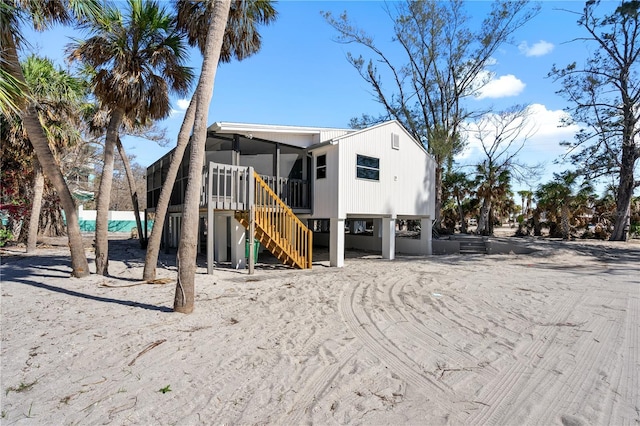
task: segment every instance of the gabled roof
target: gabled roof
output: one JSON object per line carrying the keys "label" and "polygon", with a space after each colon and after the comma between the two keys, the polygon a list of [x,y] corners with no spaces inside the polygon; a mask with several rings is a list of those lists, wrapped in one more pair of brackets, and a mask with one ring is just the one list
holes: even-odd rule
{"label": "gabled roof", "polygon": [[209,132],[219,134],[237,134],[245,138],[263,140],[283,143],[303,148],[307,148],[315,144],[356,131],[353,129],[348,129],[317,127],[291,126],[241,123],[223,122],[214,122],[208,129]]}
{"label": "gabled roof", "polygon": [[386,126],[392,124],[394,124],[412,140],[425,154],[429,155],[427,151],[421,143],[414,138],[398,120],[389,120],[372,126],[361,129],[354,129],[350,132],[346,134],[337,136],[330,140],[319,142],[308,149],[313,150],[330,144],[334,145],[340,142],[339,141],[353,137],[380,127]]}
{"label": "gabled roof", "polygon": [[253,132],[282,133],[305,134],[317,134],[328,131],[340,131],[345,133],[354,132],[354,129],[316,127],[300,126],[278,125],[230,122],[214,122],[207,130],[219,133],[229,133],[236,132],[240,133],[245,132]]}
{"label": "gabled roof", "polygon": [[238,134],[249,139],[258,139],[283,143],[313,150],[331,144],[336,144],[343,140],[377,128],[393,124],[403,132],[423,151],[428,155],[426,149],[405,128],[398,120],[390,120],[362,129],[353,129],[297,126],[228,122],[215,122],[208,128],[209,132],[220,134]]}

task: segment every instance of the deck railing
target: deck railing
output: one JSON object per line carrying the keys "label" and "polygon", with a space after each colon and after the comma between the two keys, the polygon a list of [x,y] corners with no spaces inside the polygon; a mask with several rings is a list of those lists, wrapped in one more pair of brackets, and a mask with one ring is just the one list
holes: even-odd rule
{"label": "deck railing", "polygon": [[310,209],[310,188],[309,181],[298,179],[287,178],[264,175],[259,175],[271,189],[292,209]]}
{"label": "deck railing", "polygon": [[[211,162],[204,168],[201,191],[200,207],[205,207],[212,201],[214,209],[241,210],[247,210],[249,203],[248,198],[249,194],[248,185],[251,180],[250,168],[246,167],[228,165]],[[273,176],[261,175],[259,176],[271,190],[288,206],[292,209],[310,209],[310,199],[309,182],[301,179],[279,178]]]}
{"label": "deck railing", "polygon": [[203,172],[200,206],[204,207],[211,203],[213,208],[217,209],[234,210],[248,210],[251,202],[249,198],[250,193],[249,189],[249,185],[253,183],[252,169],[245,167],[221,164],[210,162]]}
{"label": "deck railing", "polygon": [[[260,176],[251,168],[221,164],[210,162],[203,173],[200,206],[209,208],[209,220],[213,219],[213,210],[218,209],[250,212],[252,206],[254,207],[256,234],[260,234],[261,242],[281,260],[301,268],[311,268],[312,256],[312,231],[301,222],[292,210]],[[291,181],[283,180],[277,184],[282,184],[288,187],[302,188],[301,185],[291,185]],[[251,227],[251,221],[248,215],[245,226]],[[213,264],[212,257],[209,263]]]}

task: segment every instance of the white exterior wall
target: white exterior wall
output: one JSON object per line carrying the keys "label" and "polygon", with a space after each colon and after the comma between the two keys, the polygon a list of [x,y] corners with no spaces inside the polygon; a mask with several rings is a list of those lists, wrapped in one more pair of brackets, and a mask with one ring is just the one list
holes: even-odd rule
{"label": "white exterior wall", "polygon": [[[338,144],[340,156],[339,171],[341,178],[339,186],[341,216],[351,215],[434,216],[434,193],[435,163],[396,122],[389,122],[343,138]],[[356,178],[356,158],[358,154],[378,158],[380,162],[380,180],[376,181]],[[399,135],[399,150],[392,149],[391,133]]]}
{"label": "white exterior wall", "polygon": [[[338,149],[338,145],[328,145],[313,151],[312,169],[310,172],[312,176],[313,188],[313,217],[318,218],[335,218],[339,217],[346,218],[343,216],[338,216],[339,207],[338,186],[340,175]],[[317,157],[325,154],[327,155],[327,177],[323,179],[316,179],[316,169]]]}
{"label": "white exterior wall", "polygon": [[236,123],[216,122],[210,126],[208,130],[221,134],[232,134],[237,133],[249,138],[257,138],[285,144],[302,148],[304,148],[345,135],[355,131],[350,129],[324,128],[289,126],[267,125],[240,123]]}
{"label": "white exterior wall", "polygon": [[316,143],[319,143],[335,139],[348,134],[348,133],[352,133],[355,131],[348,131],[340,129],[332,129],[330,130],[324,130],[320,131],[320,136]]}
{"label": "white exterior wall", "polygon": [[271,141],[279,142],[284,144],[302,148],[305,148],[316,142],[313,134],[301,134],[287,133],[265,132],[251,132],[251,136]]}

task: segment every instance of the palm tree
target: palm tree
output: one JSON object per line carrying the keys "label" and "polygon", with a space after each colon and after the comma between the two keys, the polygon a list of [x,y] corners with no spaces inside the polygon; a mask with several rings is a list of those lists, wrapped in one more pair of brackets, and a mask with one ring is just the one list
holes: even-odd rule
{"label": "palm tree", "polygon": [[[52,151],[59,160],[70,147],[82,141],[78,128],[81,121],[80,106],[85,93],[85,86],[81,80],[60,69],[56,69],[50,60],[31,56],[21,63],[32,103],[37,111],[41,123],[47,135]],[[19,239],[23,239],[24,231],[28,229],[26,251],[31,252],[35,250],[39,229],[40,215],[45,187],[45,179],[21,120],[17,113],[2,116],[2,132],[3,148],[10,144],[12,148],[2,150],[3,163],[14,160],[13,167],[19,166],[24,172],[16,176],[22,183],[21,188],[30,187],[22,192],[31,207],[31,215],[25,215],[29,227],[24,227]],[[60,217],[55,208],[49,215],[50,223],[53,217]],[[33,169],[33,173],[25,172]],[[21,157],[16,162],[16,156]]]}
{"label": "palm tree", "polygon": [[494,166],[489,162],[486,161],[477,166],[476,172],[477,194],[478,198],[482,200],[482,203],[476,233],[484,235],[492,235],[494,218],[493,212],[495,203],[500,201],[510,193],[510,173],[509,169]]}
{"label": "palm tree", "polygon": [[118,137],[116,144],[118,152],[124,167],[128,186],[135,218],[138,236],[141,248],[146,248],[146,242],[144,239],[142,225],[140,217],[140,212],[136,184],[133,172],[131,168],[130,162],[120,138]]}
{"label": "palm tree", "polygon": [[[525,218],[527,218],[529,214],[531,207],[533,192],[530,190],[521,190],[517,192],[519,193],[517,194],[521,196],[522,206],[522,213]],[[526,200],[526,205],[525,203]]]}
{"label": "palm tree", "polygon": [[23,124],[45,175],[52,183],[60,199],[65,213],[71,256],[72,275],[76,277],[88,276],[89,271],[74,201],[60,169],[49,146],[48,140],[39,121],[37,110],[29,102],[29,93],[25,92],[26,82],[19,63],[18,50],[23,41],[20,29],[20,22],[31,23],[36,30],[43,30],[56,23],[69,24],[77,19],[81,20],[96,15],[99,9],[97,0],[3,0],[1,4],[0,23],[0,58],[3,74],[10,75],[13,88],[2,102],[2,111],[7,110],[11,104],[22,113]]}
{"label": "palm tree", "polygon": [[195,95],[195,114],[187,185],[184,202],[184,209],[181,232],[181,237],[178,249],[178,276],[174,301],[174,311],[184,313],[191,313],[194,308],[195,290],[196,250],[199,215],[200,187],[204,159],[207,125],[208,110],[213,92],[215,76],[219,62],[225,30],[231,4],[230,0],[217,0],[213,3],[211,19],[208,27],[202,68],[198,85]]}
{"label": "palm tree", "polygon": [[[234,59],[241,61],[258,52],[262,46],[261,36],[258,30],[258,25],[267,25],[276,20],[277,13],[273,6],[273,0],[233,0],[230,7],[228,21],[225,30],[222,48],[220,55],[220,62],[227,63]],[[178,26],[186,33],[190,45],[198,47],[203,55],[206,42],[207,29],[212,18],[213,1],[197,0],[176,0]]]}
{"label": "palm tree", "polygon": [[531,214],[531,208],[533,197],[533,191],[529,190],[521,190],[517,192],[521,197],[521,214],[518,221],[519,222],[517,234],[520,235],[529,235],[530,231],[529,225],[529,218]]}
{"label": "palm tree", "polygon": [[450,193],[455,200],[459,220],[461,224],[461,233],[467,233],[467,222],[464,214],[463,203],[464,198],[469,194],[472,183],[463,172],[452,172],[450,171],[445,174],[443,181],[443,193]]}
{"label": "palm tree", "polygon": [[[220,62],[229,62],[233,59],[242,60],[259,51],[261,47],[261,38],[257,30],[259,24],[268,25],[276,19],[277,14],[270,0],[234,0],[231,4],[220,56]],[[196,94],[192,99],[185,115],[177,140],[177,144],[156,207],[154,224],[148,242],[143,275],[143,280],[155,280],[156,269],[165,219],[175,180],[188,144],[195,117]],[[177,4],[178,14],[178,25],[185,31],[192,46],[198,46],[203,54],[209,24],[211,20],[213,3],[193,0],[179,0]]]}
{"label": "palm tree", "polygon": [[470,129],[479,142],[485,157],[481,163],[477,165],[476,176],[478,187],[478,195],[483,202],[476,232],[486,235],[493,234],[493,201],[505,196],[512,176],[523,177],[536,174],[536,166],[532,166],[522,162],[517,157],[534,132],[531,122],[532,111],[528,105],[515,105],[502,111],[485,114],[472,124]]}
{"label": "palm tree", "polygon": [[[136,221],[138,236],[141,248],[146,248],[146,241],[144,237],[140,215],[138,191],[129,158],[119,136],[116,141],[116,146],[123,165],[131,199],[131,203]],[[86,111],[86,116],[89,123],[90,132],[99,137],[104,134],[109,122],[109,112],[99,108],[95,105]],[[123,120],[123,127],[128,134],[141,135],[148,137],[150,133],[156,130],[152,122],[141,123],[139,122],[132,122],[125,117]],[[156,138],[161,140],[162,136]]]}
{"label": "palm tree", "polygon": [[560,220],[560,233],[563,239],[569,239],[571,228],[571,218],[583,212],[590,195],[592,194],[593,188],[589,182],[585,181],[580,182],[578,173],[574,171],[566,171],[561,173],[554,173],[554,178],[551,182],[541,185],[536,192],[536,196],[538,199],[538,206],[548,213],[549,218],[553,223],[557,224],[558,217]]}
{"label": "palm tree", "polygon": [[8,72],[5,68],[4,60],[0,58],[2,62],[2,68],[0,68],[0,114],[6,117],[13,114],[15,115],[21,113],[18,106],[21,100],[26,95],[26,89],[21,81],[20,81]]}
{"label": "palm tree", "polygon": [[513,198],[513,192],[511,191],[509,186],[500,186],[498,192],[494,201],[492,210],[494,218],[490,228],[491,234],[493,234],[494,230],[495,219],[499,219],[501,225],[506,217],[508,221],[519,208]]}
{"label": "palm tree", "polygon": [[186,58],[186,46],[176,28],[175,21],[170,13],[154,1],[128,0],[125,16],[118,8],[108,7],[100,18],[92,21],[88,27],[92,35],[89,39],[75,43],[70,49],[70,59],[79,60],[96,70],[92,80],[93,90],[103,107],[110,110],[110,120],[106,131],[103,166],[97,202],[95,249],[96,273],[103,275],[108,275],[108,214],[112,183],[114,153],[120,129],[125,118],[132,121],[156,120],[165,118],[170,114],[169,89],[181,95],[187,92],[193,76],[191,70],[183,65]]}
{"label": "palm tree", "polygon": [[[62,147],[78,143],[81,139],[81,135],[77,130],[80,119],[80,102],[84,99],[85,87],[82,81],[63,70],[56,69],[50,60],[30,56],[22,65],[24,76],[41,123],[46,132],[51,143],[53,152],[59,152]],[[39,227],[39,221],[44,189],[44,175],[38,161],[35,157],[33,161],[34,175],[32,208],[30,217],[26,251],[30,252],[35,251]]]}

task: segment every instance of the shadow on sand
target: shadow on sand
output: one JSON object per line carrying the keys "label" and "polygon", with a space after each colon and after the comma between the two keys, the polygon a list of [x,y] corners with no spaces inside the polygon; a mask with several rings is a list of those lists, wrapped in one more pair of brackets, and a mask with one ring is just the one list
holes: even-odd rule
{"label": "shadow on sand", "polygon": [[0,268],[0,280],[4,283],[16,283],[39,288],[49,291],[89,300],[126,306],[161,312],[174,312],[169,307],[159,306],[128,300],[118,299],[86,293],[46,283],[53,280],[68,279],[70,286],[79,281],[71,277],[70,257],[66,255],[39,253],[35,255],[27,255],[16,253],[9,256],[3,256]]}

